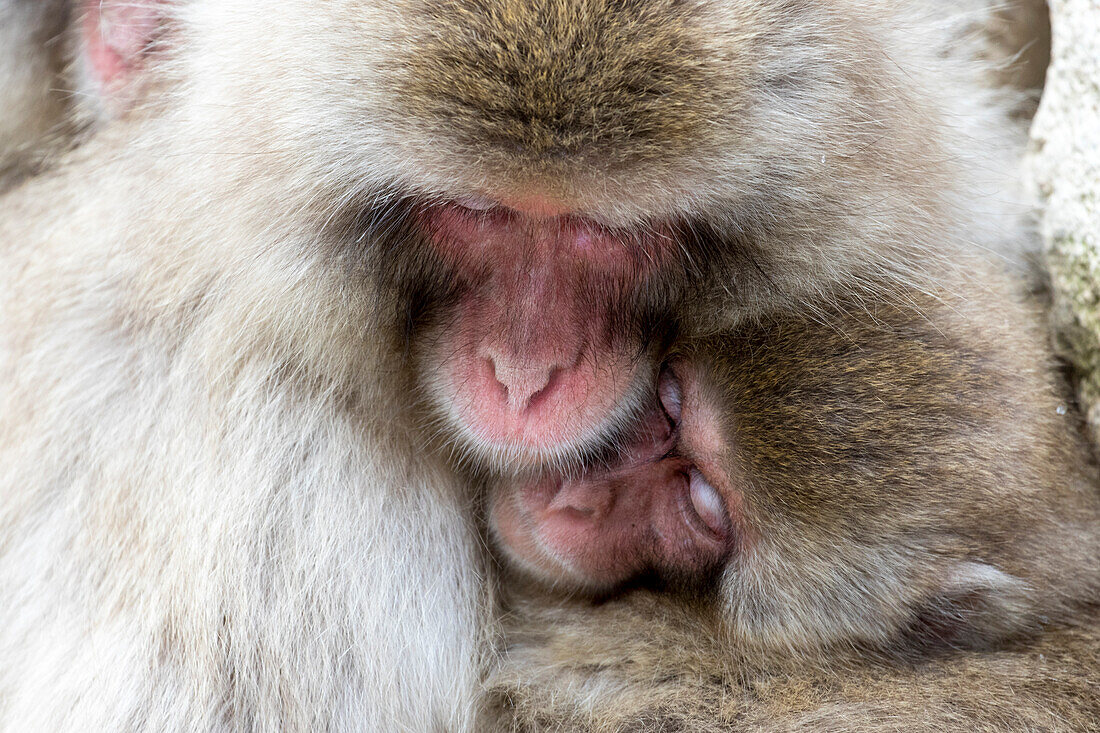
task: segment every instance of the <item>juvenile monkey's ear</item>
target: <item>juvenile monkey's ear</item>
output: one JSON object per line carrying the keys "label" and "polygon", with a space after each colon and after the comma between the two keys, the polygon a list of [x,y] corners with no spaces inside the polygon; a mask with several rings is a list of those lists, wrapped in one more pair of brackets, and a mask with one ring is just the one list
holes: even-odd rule
{"label": "juvenile monkey's ear", "polygon": [[986,563],[964,561],[958,563],[947,572],[938,591],[919,608],[904,638],[906,644],[918,649],[980,648],[1020,632],[1034,620],[1030,586],[1024,581]]}
{"label": "juvenile monkey's ear", "polygon": [[124,110],[137,95],[141,77],[140,72],[166,24],[171,0],[81,0],[79,20],[79,45],[77,53],[77,64],[86,87],[85,91],[101,102],[108,113]]}

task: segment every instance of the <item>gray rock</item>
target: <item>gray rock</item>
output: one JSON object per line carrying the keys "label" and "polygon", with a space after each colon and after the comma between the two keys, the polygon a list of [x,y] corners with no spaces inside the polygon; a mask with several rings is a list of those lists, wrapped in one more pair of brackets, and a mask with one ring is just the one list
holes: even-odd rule
{"label": "gray rock", "polygon": [[1027,177],[1041,203],[1040,229],[1053,288],[1053,316],[1057,342],[1063,354],[1075,365],[1079,376],[1079,395],[1095,437],[1100,437],[1100,0],[1050,0],[1053,36],[1051,61],[1041,102],[1032,126],[1029,150],[1025,165]]}

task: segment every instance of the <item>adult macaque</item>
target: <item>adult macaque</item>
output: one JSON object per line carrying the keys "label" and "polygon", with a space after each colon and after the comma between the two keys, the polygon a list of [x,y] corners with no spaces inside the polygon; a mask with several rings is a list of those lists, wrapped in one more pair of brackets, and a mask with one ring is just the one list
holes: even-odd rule
{"label": "adult macaque", "polygon": [[1018,231],[1000,184],[1009,157],[1001,111],[955,56],[941,54],[939,24],[901,3],[511,1],[91,0],[79,3],[73,25],[74,66],[102,124],[50,171],[25,180],[0,201],[0,713],[0,727],[34,730],[206,729],[461,730],[471,728],[494,625],[472,498],[454,463],[480,462],[515,475],[552,466],[576,471],[637,431],[669,343],[791,314],[825,312],[840,299],[873,307],[887,290],[930,288],[964,263],[964,250],[1009,248]]}

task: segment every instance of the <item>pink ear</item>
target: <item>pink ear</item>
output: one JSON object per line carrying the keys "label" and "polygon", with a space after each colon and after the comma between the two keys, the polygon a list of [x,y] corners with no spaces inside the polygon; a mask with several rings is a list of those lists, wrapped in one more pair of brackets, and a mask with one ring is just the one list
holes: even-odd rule
{"label": "pink ear", "polygon": [[166,8],[166,0],[85,0],[82,27],[83,46],[89,72],[103,96],[115,96],[126,89],[161,26]]}

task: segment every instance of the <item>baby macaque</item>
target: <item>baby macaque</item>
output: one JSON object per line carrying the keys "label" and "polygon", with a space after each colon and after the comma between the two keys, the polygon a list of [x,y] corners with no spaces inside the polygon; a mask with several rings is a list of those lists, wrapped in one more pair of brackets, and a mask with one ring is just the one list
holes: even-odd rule
{"label": "baby macaque", "polygon": [[1041,336],[1041,323],[997,268],[980,268],[930,293],[897,293],[868,308],[852,301],[809,317],[788,316],[676,345],[639,427],[616,455],[575,474],[496,483],[488,507],[490,530],[511,571],[504,580],[504,655],[489,679],[481,729],[488,731],[798,731],[1089,731],[1100,709],[1096,663],[1100,656],[1100,499],[1094,466]]}
{"label": "baby macaque", "polygon": [[[749,531],[739,511],[740,495],[731,481],[728,446],[724,439],[720,407],[703,401],[703,364],[683,362],[661,371],[657,393],[636,429],[628,434],[627,443],[606,464],[577,475],[546,474],[514,491],[496,491],[492,505],[491,528],[510,559],[556,587],[602,592],[645,574],[695,585],[713,571],[719,570],[746,539]],[[685,407],[684,383],[688,389]]]}
{"label": "baby macaque", "polygon": [[906,653],[927,644],[981,644],[1059,615],[1068,603],[1100,600],[1100,503],[1094,468],[1078,433],[1077,418],[1060,396],[1032,314],[1015,302],[1003,277],[989,267],[965,299],[945,290],[937,294],[899,293],[866,310],[852,302],[809,317],[787,316],[678,346],[663,371],[649,409],[620,451],[586,471],[497,484],[489,503],[490,530],[509,563],[551,587],[603,596],[641,580],[711,598],[744,644],[803,650],[843,643],[890,647]]}

